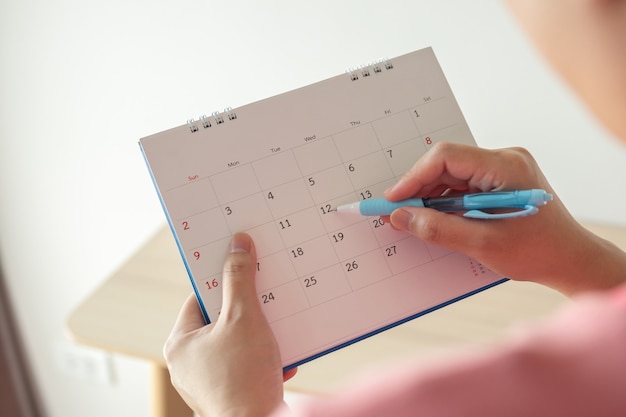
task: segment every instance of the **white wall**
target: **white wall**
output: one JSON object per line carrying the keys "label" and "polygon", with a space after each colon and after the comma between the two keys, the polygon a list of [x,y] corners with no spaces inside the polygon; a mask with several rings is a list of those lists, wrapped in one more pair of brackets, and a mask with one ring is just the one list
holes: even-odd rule
{"label": "white wall", "polygon": [[[597,125],[535,53],[499,1],[433,0],[269,1],[239,0],[235,2],[136,0],[3,0],[0,4],[0,246],[9,287],[45,404],[51,417],[148,415],[148,367],[142,362],[115,355],[117,382],[113,385],[85,383],[65,375],[54,364],[53,345],[63,342],[63,324],[68,313],[165,221],[136,142],[142,136],[184,123],[186,119],[230,106],[234,107],[341,73],[346,68],[384,56],[391,57],[429,45],[433,46],[480,145],[487,147],[522,145],[532,150],[561,196],[579,218],[626,224],[621,208],[626,206],[626,150]],[[608,208],[587,203],[586,193],[616,194]]]}

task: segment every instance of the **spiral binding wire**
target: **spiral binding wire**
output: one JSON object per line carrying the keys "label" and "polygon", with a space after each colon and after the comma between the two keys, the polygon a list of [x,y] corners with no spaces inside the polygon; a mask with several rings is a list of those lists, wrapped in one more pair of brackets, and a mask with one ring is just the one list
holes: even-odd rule
{"label": "spiral binding wire", "polygon": [[352,81],[356,81],[361,78],[365,78],[369,77],[373,74],[380,74],[383,70],[390,70],[394,68],[393,63],[386,58],[385,58],[354,68],[348,68],[346,71]]}
{"label": "spiral binding wire", "polygon": [[[219,125],[223,124],[227,121],[233,121],[237,119],[237,114],[231,107],[227,107],[221,112],[217,111],[212,113],[211,116],[201,115],[198,122],[192,118],[187,120],[187,124],[191,132],[195,133],[200,130],[200,126],[204,129],[208,129],[215,125]],[[354,68],[348,68],[346,71],[352,81],[356,81],[362,78],[366,78],[372,76],[372,74],[379,74],[383,72],[383,70],[391,70],[394,68],[393,63],[386,58],[385,58]]]}
{"label": "spiral binding wire", "polygon": [[192,118],[187,120],[187,124],[191,132],[195,133],[199,131],[201,126],[204,130],[210,128],[214,126],[223,124],[227,121],[233,121],[237,119],[237,113],[230,107],[226,107],[222,112],[218,111],[213,112],[210,116],[204,115],[204,114],[200,116],[198,121]]}

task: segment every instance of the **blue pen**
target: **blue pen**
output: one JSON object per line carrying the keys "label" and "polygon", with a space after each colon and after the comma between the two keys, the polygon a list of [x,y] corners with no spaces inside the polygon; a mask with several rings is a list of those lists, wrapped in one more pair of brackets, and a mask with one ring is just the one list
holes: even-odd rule
{"label": "blue pen", "polygon": [[[520,217],[534,214],[538,211],[538,207],[546,204],[553,199],[552,195],[541,189],[533,189],[529,190],[505,191],[421,198],[416,198],[393,202],[387,200],[383,198],[373,198],[354,203],[343,205],[337,207],[337,212],[352,212],[367,216],[389,215],[397,208],[409,206],[430,208],[445,212],[465,212],[463,216],[472,218],[485,219],[495,219]],[[489,213],[482,211],[484,209],[518,209],[518,210],[502,213]]]}

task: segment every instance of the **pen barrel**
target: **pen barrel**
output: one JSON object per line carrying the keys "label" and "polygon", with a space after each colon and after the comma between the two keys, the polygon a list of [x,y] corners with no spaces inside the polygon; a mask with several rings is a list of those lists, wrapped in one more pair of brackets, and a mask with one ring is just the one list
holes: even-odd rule
{"label": "pen barrel", "polygon": [[460,211],[465,210],[464,201],[464,195],[455,195],[451,196],[428,197],[421,199],[423,202],[423,206],[429,208],[444,212],[449,212]]}
{"label": "pen barrel", "polygon": [[373,216],[388,215],[392,213],[395,209],[408,206],[419,207],[425,207],[421,199],[412,199],[396,202],[392,202],[382,198],[376,198],[360,201],[359,208],[360,214],[366,216]]}
{"label": "pen barrel", "polygon": [[551,195],[540,189],[533,189],[529,190],[507,191],[482,193],[465,195],[463,198],[463,205],[466,210],[494,208],[523,208],[528,205],[537,206],[545,205],[548,201],[552,199]]}
{"label": "pen barrel", "polygon": [[457,212],[473,210],[508,208],[515,209],[530,206],[542,206],[552,199],[552,195],[538,189],[527,190],[491,192],[473,194],[427,197],[422,199],[416,198],[394,202],[389,201],[383,198],[374,198],[361,201],[358,205],[360,214],[366,216],[372,216],[389,215],[395,210],[402,207],[421,207],[430,208],[444,212]]}

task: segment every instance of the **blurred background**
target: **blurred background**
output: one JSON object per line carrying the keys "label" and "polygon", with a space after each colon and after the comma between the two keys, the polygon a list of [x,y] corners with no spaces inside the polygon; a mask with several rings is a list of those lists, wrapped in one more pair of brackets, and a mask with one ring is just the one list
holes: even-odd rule
{"label": "blurred background", "polygon": [[[626,225],[622,207],[626,206],[625,181],[626,150],[587,113],[584,107],[537,54],[501,1],[430,0],[268,1],[239,0],[235,2],[138,0],[1,0],[0,5],[0,250],[5,286],[39,398],[48,417],[148,416],[149,369],[147,363],[124,356],[86,352],[107,366],[100,376],[86,378],[67,364],[76,347],[64,335],[64,323],[69,313],[166,221],[137,144],[138,138],[185,123],[186,119],[229,107],[235,107],[342,73],[346,68],[432,46],[480,147],[524,146],[532,151],[562,199],[579,219]],[[597,196],[611,195],[610,207],[595,203]]]}

